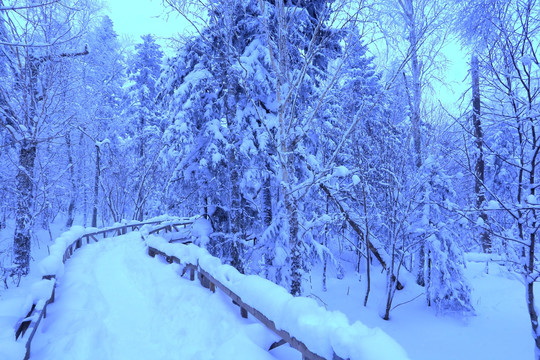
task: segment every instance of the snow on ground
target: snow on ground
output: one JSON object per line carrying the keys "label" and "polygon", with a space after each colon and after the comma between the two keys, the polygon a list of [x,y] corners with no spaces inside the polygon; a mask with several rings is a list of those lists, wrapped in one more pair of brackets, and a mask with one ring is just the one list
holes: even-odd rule
{"label": "snow on ground", "polygon": [[177,257],[184,264],[196,264],[222,284],[239,296],[246,304],[254,308],[274,322],[277,329],[286,331],[306,346],[311,351],[326,359],[333,358],[334,353],[343,359],[360,360],[403,360],[408,358],[402,348],[390,337],[378,328],[369,328],[361,322],[350,323],[346,316],[342,313],[337,311],[327,311],[314,300],[303,296],[295,297],[289,294],[287,290],[261,277],[254,275],[243,275],[230,265],[222,265],[220,260],[212,256],[205,250],[194,245],[177,246],[179,244],[170,244],[165,240],[156,236],[151,236],[146,239],[147,244],[169,255]]}
{"label": "snow on ground", "polygon": [[[158,359],[166,357],[181,359],[202,358],[266,359],[270,356],[301,359],[297,352],[283,346],[269,353],[264,351],[274,339],[272,334],[256,322],[238,317],[238,308],[221,294],[212,294],[197,283],[179,278],[176,267],[148,257],[140,240],[130,235],[121,238],[107,239],[79,250],[66,265],[66,274],[59,279],[57,302],[48,307],[48,316],[42,324],[36,337],[32,359],[125,359]],[[360,281],[351,271],[341,281],[330,275],[328,281],[328,292],[321,292],[319,270],[315,269],[312,274],[312,288],[306,287],[306,293],[331,310],[341,310],[352,321],[360,321],[370,327],[379,327],[403,346],[412,360],[482,360],[533,359],[533,345],[522,283],[502,267],[491,263],[488,275],[484,263],[468,262],[466,273],[473,289],[473,302],[477,313],[463,319],[456,315],[437,315],[434,310],[426,308],[423,295],[391,311],[391,321],[385,321],[380,318],[384,280],[377,267],[373,268],[373,287],[367,308],[362,305],[365,293],[365,274]],[[7,290],[0,289],[0,360],[18,360],[23,358],[24,344],[14,342],[14,325],[28,303],[31,284],[40,278],[39,261],[46,255],[51,236],[42,230],[33,248],[33,262],[30,276],[22,280],[20,288],[12,286]],[[395,305],[410,301],[424,291],[408,279],[406,289],[396,293]],[[12,228],[0,230],[0,247],[5,249],[12,236]],[[64,229],[60,220],[51,230],[54,238]],[[132,330],[135,335],[128,337],[122,330]],[[153,284],[167,284],[154,290]],[[97,283],[93,281],[102,275],[106,276]],[[194,346],[185,348],[187,341]]]}
{"label": "snow on ground", "polygon": [[[50,229],[46,229],[36,228],[32,244],[32,252],[31,267],[29,276],[22,278],[18,288],[10,278],[7,281],[9,288],[5,289],[3,283],[0,283],[0,360],[19,360],[24,358],[24,343],[14,341],[15,325],[21,317],[26,315],[32,305],[32,298],[30,294],[33,284],[41,279],[41,274],[37,261],[47,256],[48,252],[48,246],[52,244],[52,240],[61,234],[64,230],[65,219],[61,218],[57,218],[55,222],[50,225]],[[0,271],[2,266],[11,263],[11,257],[14,227],[14,220],[8,220],[6,228],[1,229],[0,234]]]}
{"label": "snow on ground", "polygon": [[296,351],[283,347],[276,351],[266,351],[277,337],[257,323],[239,318],[239,309],[220,293],[213,294],[196,283],[179,277],[179,265],[170,265],[149,257],[137,231],[117,238],[106,239],[78,250],[71,260],[67,262],[64,276],[58,279],[57,301],[48,307],[48,315],[40,327],[33,343],[31,359],[47,360],[79,359],[275,359],[274,354],[283,359],[293,359],[301,357]]}
{"label": "snow on ground", "polygon": [[[391,319],[385,322],[379,315],[383,310],[381,306],[385,300],[383,296],[385,280],[378,267],[372,269],[372,288],[367,308],[363,306],[366,279],[364,274],[360,283],[358,276],[349,272],[342,281],[331,276],[328,280],[328,292],[322,292],[320,284],[320,269],[315,269],[312,275],[313,288],[306,291],[330,309],[344,312],[352,322],[358,320],[371,327],[379,327],[400,344],[412,360],[477,360],[481,359],[500,360],[525,360],[534,358],[534,348],[524,296],[524,287],[518,278],[499,265],[490,264],[489,274],[486,274],[486,264],[469,262],[465,271],[473,289],[472,295],[475,314],[464,317],[454,314],[436,314],[434,309],[426,307],[424,294],[409,303],[397,306],[390,314]],[[423,293],[423,288],[416,285],[412,279],[406,279],[406,289],[397,292],[394,302],[394,306],[411,300]]]}

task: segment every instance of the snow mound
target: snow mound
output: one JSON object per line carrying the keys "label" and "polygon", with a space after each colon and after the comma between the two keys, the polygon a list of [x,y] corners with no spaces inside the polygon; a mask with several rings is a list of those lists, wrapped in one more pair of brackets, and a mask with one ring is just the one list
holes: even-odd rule
{"label": "snow mound", "polygon": [[42,276],[50,275],[61,276],[63,273],[64,266],[63,261],[63,256],[67,248],[75,241],[87,233],[97,230],[93,228],[85,228],[81,226],[73,226],[71,229],[65,232],[55,240],[54,244],[49,249],[49,256],[43,259],[38,265]]}
{"label": "snow mound", "polygon": [[275,323],[276,328],[287,332],[303,343],[312,351],[326,358],[332,358],[334,353],[344,359],[357,360],[399,360],[408,358],[404,350],[389,336],[380,329],[372,329],[359,322],[351,324],[343,313],[335,311],[328,311],[317,304],[315,300],[304,297],[293,297],[284,288],[258,276],[241,274],[231,266],[221,264],[220,260],[212,256],[204,249],[192,244],[186,245],[170,244],[164,239],[157,236],[149,236],[146,240],[148,245],[171,256],[175,256],[184,264],[192,264],[197,266],[208,273],[240,297],[244,303],[256,309]]}

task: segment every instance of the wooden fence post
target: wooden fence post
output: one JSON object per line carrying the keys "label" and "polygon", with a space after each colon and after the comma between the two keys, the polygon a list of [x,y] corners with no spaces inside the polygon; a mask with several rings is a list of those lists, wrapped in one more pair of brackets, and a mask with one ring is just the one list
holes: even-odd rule
{"label": "wooden fence post", "polygon": [[241,313],[241,317],[245,319],[249,318],[248,317],[248,313],[246,309],[242,307],[240,307]]}

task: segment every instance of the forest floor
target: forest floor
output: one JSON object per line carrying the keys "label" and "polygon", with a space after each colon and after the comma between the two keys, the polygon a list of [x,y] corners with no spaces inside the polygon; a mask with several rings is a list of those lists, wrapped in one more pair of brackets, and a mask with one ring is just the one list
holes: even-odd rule
{"label": "forest floor", "polygon": [[[267,352],[259,352],[271,338],[258,324],[248,323],[238,317],[235,307],[229,315],[223,305],[210,304],[212,297],[203,294],[202,300],[209,306],[216,309],[196,318],[182,308],[195,306],[193,296],[204,290],[188,284],[187,295],[177,294],[170,285],[164,293],[152,293],[154,300],[160,302],[159,310],[145,300],[140,303],[149,305],[138,309],[123,305],[127,303],[126,296],[137,297],[142,289],[129,285],[134,283],[129,274],[137,274],[149,288],[155,282],[185,282],[169,270],[156,270],[150,277],[144,269],[158,260],[147,258],[149,263],[134,268],[134,264],[129,265],[130,272],[120,272],[120,264],[129,260],[130,247],[114,247],[106,242],[98,246],[77,252],[66,273],[79,272],[72,280],[65,278],[63,283],[72,290],[69,297],[64,296],[50,307],[50,317],[59,316],[59,307],[68,307],[72,316],[43,324],[47,332],[36,339],[34,359],[60,359],[59,354],[64,354],[70,359],[90,357],[69,357],[63,349],[77,346],[81,349],[101,348],[106,352],[102,358],[118,359],[118,348],[104,347],[104,343],[111,343],[112,336],[119,345],[128,340],[119,336],[119,330],[151,325],[152,331],[139,332],[141,342],[150,340],[156,345],[152,348],[155,360],[173,350],[178,334],[176,324],[190,317],[192,325],[192,334],[211,334],[211,343],[192,340],[194,353],[185,353],[185,357],[207,358],[226,359],[227,351],[236,350],[234,359],[240,359],[237,349],[241,347],[247,349],[241,358],[258,359],[272,358]],[[360,321],[370,327],[379,327],[396,340],[407,352],[411,360],[462,360],[471,359],[510,360],[533,359],[533,345],[524,295],[524,288],[518,277],[496,264],[468,262],[466,272],[472,291],[474,314],[437,314],[436,310],[426,306],[422,288],[404,274],[405,289],[397,292],[389,321],[384,321],[379,314],[383,311],[385,278],[378,267],[372,267],[372,287],[367,307],[363,306],[366,288],[366,276],[347,271],[344,279],[338,280],[330,270],[328,281],[328,291],[322,292],[320,267],[315,268],[310,275],[310,281],[305,286],[305,295],[313,298],[328,309],[343,311],[351,321]],[[17,360],[20,349],[10,348],[14,323],[19,319],[14,315],[23,306],[32,283],[37,279],[36,263],[47,254],[47,246],[64,230],[60,224],[52,227],[51,232],[39,231],[33,253],[34,259],[32,274],[17,287],[11,286],[7,291],[0,287],[0,359]],[[84,310],[78,297],[84,295],[92,296],[97,290],[84,290],[75,284],[74,279],[95,279],[97,273],[83,269],[102,263],[100,269],[111,273],[110,281],[99,284],[99,293],[115,292],[123,295],[116,298],[116,302],[107,305],[117,310],[108,312],[101,308]],[[119,317],[107,314],[134,312],[142,315],[136,324],[114,324]],[[214,326],[203,325],[210,318],[220,318],[219,325],[228,334],[245,334],[247,330],[252,336],[220,337]],[[8,228],[0,231],[0,251],[9,248],[12,229]],[[134,358],[145,358],[144,350],[135,342],[133,347],[125,346]],[[292,359],[298,357],[283,347],[282,353],[273,353],[277,358]],[[55,342],[51,336],[62,333],[67,336],[63,342]],[[92,326],[81,325],[99,317],[101,321],[91,322]],[[221,355],[217,356],[210,346],[220,349]]]}
{"label": "forest floor", "polygon": [[525,289],[519,277],[496,264],[490,262],[488,270],[485,263],[467,262],[465,273],[472,290],[472,302],[475,309],[474,313],[466,315],[454,313],[441,314],[431,307],[427,307],[423,288],[417,285],[412,277],[405,274],[401,280],[405,283],[405,289],[396,292],[389,321],[384,321],[379,314],[384,313],[386,279],[378,267],[372,268],[372,286],[367,306],[363,306],[366,290],[366,276],[346,272],[345,279],[339,280],[329,276],[326,293],[322,291],[321,273],[320,269],[313,270],[313,284],[311,289],[306,289],[306,297],[310,294],[329,310],[338,310],[346,314],[351,322],[360,321],[370,327],[379,327],[398,342],[406,351],[411,360],[478,360],[482,359],[497,360],[525,360],[534,358],[534,346],[525,298]]}

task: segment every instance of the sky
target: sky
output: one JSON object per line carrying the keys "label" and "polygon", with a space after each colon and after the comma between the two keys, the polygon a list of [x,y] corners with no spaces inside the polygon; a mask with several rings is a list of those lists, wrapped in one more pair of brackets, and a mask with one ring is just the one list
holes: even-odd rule
{"label": "sky", "polygon": [[140,42],[140,35],[153,34],[158,38],[168,38],[184,31],[185,23],[172,14],[167,20],[164,11],[164,7],[161,0],[105,0],[108,15],[113,21],[116,32],[121,36],[131,36],[135,42]]}

